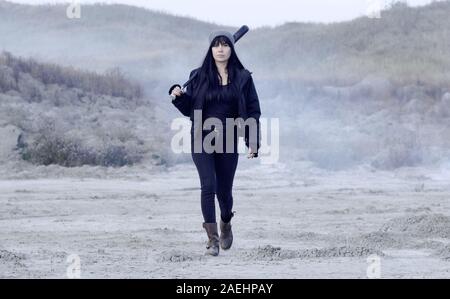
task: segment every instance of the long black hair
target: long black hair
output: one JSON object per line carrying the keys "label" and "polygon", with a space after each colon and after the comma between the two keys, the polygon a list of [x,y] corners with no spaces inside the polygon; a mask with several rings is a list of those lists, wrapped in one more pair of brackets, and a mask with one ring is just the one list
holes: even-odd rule
{"label": "long black hair", "polygon": [[[238,88],[236,80],[238,72],[244,68],[235,51],[234,45],[231,42],[227,37],[221,35],[213,39],[209,47],[200,69],[198,80],[200,84],[196,86],[202,85],[206,88],[205,95],[205,100],[209,101],[214,99],[221,100],[227,97],[231,97],[236,96],[238,92]],[[227,64],[228,80],[228,88],[225,89],[221,88],[221,77],[218,71],[212,52],[212,47],[220,44],[226,44],[230,46],[231,50],[231,54]]]}

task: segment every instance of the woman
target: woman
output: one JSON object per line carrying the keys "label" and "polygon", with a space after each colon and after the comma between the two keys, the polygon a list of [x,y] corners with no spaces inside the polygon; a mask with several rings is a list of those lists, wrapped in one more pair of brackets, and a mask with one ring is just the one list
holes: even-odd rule
{"label": "woman", "polygon": [[[192,71],[189,78],[194,78],[186,91],[182,91],[179,85],[174,85],[169,92],[173,98],[172,102],[183,115],[189,116],[192,122],[191,133],[191,143],[192,159],[195,164],[199,175],[201,187],[201,207],[204,220],[203,226],[206,231],[208,238],[206,254],[215,256],[219,255],[219,245],[224,251],[232,246],[233,237],[231,226],[233,200],[232,191],[233,181],[238,161],[238,137],[242,135],[249,150],[248,158],[258,157],[258,150],[260,146],[259,120],[261,112],[258,97],[250,71],[245,69],[237,56],[234,47],[234,39],[231,33],[224,31],[215,31],[209,37],[210,46],[201,67]],[[222,145],[222,150],[208,151],[202,146],[200,151],[194,149],[194,142],[200,140],[200,144],[204,145],[205,137],[213,135],[211,146]],[[217,196],[221,212],[220,219],[220,227],[221,233],[219,238],[215,212],[215,193]],[[213,125],[208,129],[204,129],[205,120],[216,118],[223,124],[217,126]],[[226,119],[238,120],[232,131],[226,125]],[[245,121],[245,130],[241,122]],[[201,112],[201,120],[197,112]],[[196,126],[199,120],[201,126]]]}

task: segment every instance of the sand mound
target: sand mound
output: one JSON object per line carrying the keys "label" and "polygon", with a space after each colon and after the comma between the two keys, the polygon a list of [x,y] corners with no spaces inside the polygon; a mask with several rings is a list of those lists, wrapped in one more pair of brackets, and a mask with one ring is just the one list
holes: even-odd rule
{"label": "sand mound", "polygon": [[445,247],[445,243],[433,240],[426,240],[428,241],[421,242],[416,244],[413,248],[418,249],[432,249],[438,252],[444,248]]}
{"label": "sand mound", "polygon": [[302,232],[290,231],[282,231],[281,230],[272,232],[275,235],[281,238],[289,239],[291,240],[306,241],[317,240],[321,240],[325,238],[328,240],[329,236],[323,235],[313,232],[306,231]]}
{"label": "sand mound", "polygon": [[177,263],[191,261],[201,261],[205,259],[205,256],[201,255],[194,255],[179,251],[167,251],[169,252],[164,252],[160,254],[159,258],[156,260],[159,262],[173,263]]}
{"label": "sand mound", "polygon": [[6,262],[13,263],[16,265],[22,265],[21,261],[22,262],[25,258],[25,255],[23,254],[16,253],[6,250],[0,249],[0,262]]}
{"label": "sand mound", "polygon": [[350,239],[349,242],[355,246],[366,248],[373,248],[379,250],[390,248],[402,248],[410,244],[411,244],[412,240],[404,236],[399,236],[395,234],[384,232],[372,232],[370,233],[364,234]]}
{"label": "sand mound", "polygon": [[271,245],[267,245],[262,247],[259,247],[253,250],[248,250],[242,253],[242,254],[245,259],[258,260],[281,260],[299,258],[325,258],[348,257],[363,257],[368,256],[371,254],[378,254],[380,257],[385,255],[380,251],[364,247],[355,247],[345,246],[339,247],[317,248],[294,250],[283,249],[280,247],[275,247]]}
{"label": "sand mound", "polygon": [[380,231],[385,232],[389,232],[403,234],[407,234],[420,237],[435,237],[450,238],[450,217],[440,214],[426,214],[424,215],[401,217],[393,219],[383,225]]}
{"label": "sand mound", "polygon": [[447,261],[450,261],[450,244],[448,244],[437,252],[437,255],[443,259]]}

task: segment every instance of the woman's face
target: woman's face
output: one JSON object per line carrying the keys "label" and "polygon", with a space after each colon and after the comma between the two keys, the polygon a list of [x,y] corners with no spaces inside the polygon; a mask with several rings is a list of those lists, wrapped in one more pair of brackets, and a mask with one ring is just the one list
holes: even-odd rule
{"label": "woman's face", "polygon": [[212,50],[213,58],[214,58],[216,62],[224,62],[228,61],[231,55],[231,47],[226,43],[218,43],[215,45],[213,45]]}

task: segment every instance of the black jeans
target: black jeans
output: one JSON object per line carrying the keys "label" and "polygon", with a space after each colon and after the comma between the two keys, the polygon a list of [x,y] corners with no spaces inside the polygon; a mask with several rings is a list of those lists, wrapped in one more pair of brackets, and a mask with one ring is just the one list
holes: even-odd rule
{"label": "black jeans", "polygon": [[[191,145],[192,151],[191,156],[199,174],[201,189],[201,209],[205,223],[216,223],[215,202],[215,195],[217,194],[221,215],[221,219],[225,222],[230,222],[232,215],[233,200],[232,191],[234,177],[238,162],[239,154],[237,151],[238,144],[238,139],[235,130],[234,147],[234,152],[226,152],[226,147],[225,128],[220,133],[218,138],[222,137],[224,148],[223,153],[215,151],[211,153],[206,152],[202,145],[201,152],[195,153],[193,145],[194,140],[193,133],[191,129]],[[203,131],[202,138],[202,143],[205,136],[214,130]],[[212,144],[216,143],[214,138]]]}

